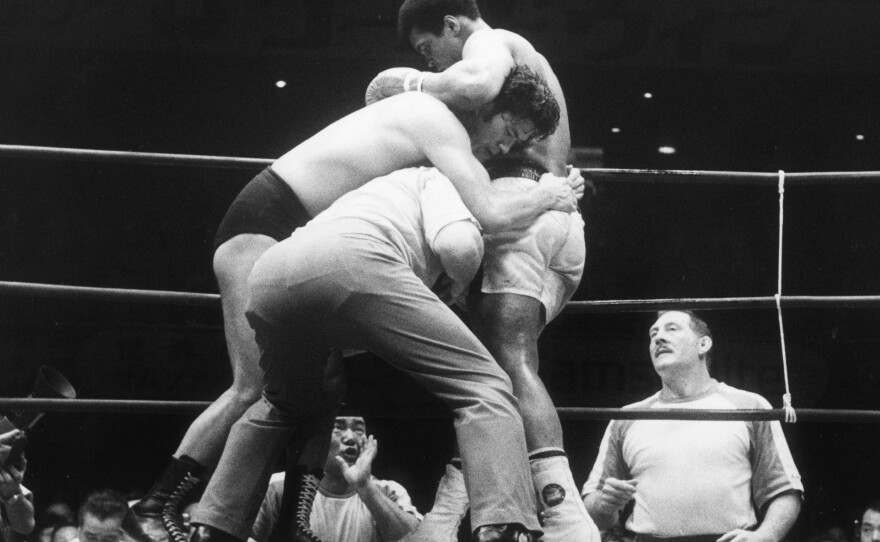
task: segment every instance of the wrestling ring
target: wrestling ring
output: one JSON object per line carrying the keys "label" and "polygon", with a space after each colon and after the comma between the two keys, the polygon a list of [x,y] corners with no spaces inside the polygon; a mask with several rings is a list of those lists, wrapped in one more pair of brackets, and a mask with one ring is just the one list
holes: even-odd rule
{"label": "wrestling ring", "polygon": [[[764,420],[848,423],[880,423],[880,411],[870,410],[795,408],[788,385],[788,371],[784,334],[783,309],[820,308],[861,308],[880,307],[880,295],[860,296],[782,296],[782,250],[785,185],[823,184],[832,181],[836,183],[864,183],[880,181],[880,171],[856,172],[789,173],[619,169],[591,168],[582,170],[584,176],[599,181],[623,180],[656,183],[718,183],[767,186],[778,185],[779,205],[778,279],[775,295],[744,297],[570,301],[564,309],[563,314],[581,314],[647,312],[670,308],[685,308],[695,310],[730,310],[776,309],[779,323],[779,337],[784,374],[783,408],[762,410],[621,409],[617,408],[556,408],[562,420],[653,419],[724,420]],[[12,145],[0,145],[0,158],[24,158],[38,160],[60,160],[160,166],[230,168],[256,170],[269,165],[273,160],[267,159],[114,151]],[[167,291],[87,287],[50,284],[0,281],[0,295],[63,299],[83,301],[145,303],[220,308],[220,299],[218,294]],[[0,398],[0,411],[32,412],[121,413],[199,413],[211,403],[206,401],[173,401],[28,398]]]}

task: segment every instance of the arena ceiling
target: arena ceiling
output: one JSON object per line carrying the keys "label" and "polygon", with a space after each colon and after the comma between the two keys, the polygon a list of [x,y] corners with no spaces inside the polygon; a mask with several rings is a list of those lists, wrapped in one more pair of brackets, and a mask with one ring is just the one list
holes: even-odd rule
{"label": "arena ceiling", "polygon": [[[488,23],[525,34],[554,64],[566,87],[576,146],[603,149],[606,165],[629,167],[844,169],[873,168],[880,133],[872,120],[879,115],[875,97],[880,86],[880,3],[867,0],[746,0],[709,2],[704,0],[484,0],[479,2]],[[267,78],[294,80],[302,92],[326,93],[328,84],[310,67],[320,64],[358,65],[376,70],[395,65],[419,66],[418,59],[397,42],[395,28],[398,0],[141,1],[116,2],[99,0],[29,2],[2,0],[0,4],[0,47],[11,66],[3,77],[27,76],[28,69],[45,70],[45,58],[67,56],[84,66],[67,85],[86,84],[89,77],[113,77],[95,66],[108,57],[173,57],[225,65],[231,70],[245,63],[264,66]],[[661,144],[678,148],[677,156],[657,156]]]}

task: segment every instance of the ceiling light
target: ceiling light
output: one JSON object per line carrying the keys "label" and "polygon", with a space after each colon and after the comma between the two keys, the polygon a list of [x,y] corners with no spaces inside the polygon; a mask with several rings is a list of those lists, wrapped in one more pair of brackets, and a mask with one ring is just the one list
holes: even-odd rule
{"label": "ceiling light", "polygon": [[862,134],[858,134],[855,136],[857,141],[863,141],[865,138],[866,137]]}
{"label": "ceiling light", "polygon": [[662,146],[658,148],[658,152],[662,154],[666,154],[668,155],[675,154],[676,150],[674,147],[670,146]]}
{"label": "ceiling light", "polygon": [[620,128],[614,127],[611,130],[612,133],[620,133]]}
{"label": "ceiling light", "polygon": [[649,99],[653,98],[653,94],[649,92],[647,92],[643,94],[643,96],[644,98]]}
{"label": "ceiling light", "polygon": [[286,81],[282,80],[278,80],[275,84],[275,86],[279,88],[283,88],[287,85]]}

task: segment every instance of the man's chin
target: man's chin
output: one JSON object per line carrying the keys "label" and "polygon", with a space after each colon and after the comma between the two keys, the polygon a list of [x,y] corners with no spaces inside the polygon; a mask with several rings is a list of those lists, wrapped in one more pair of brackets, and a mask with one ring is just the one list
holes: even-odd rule
{"label": "man's chin", "polygon": [[344,455],[342,456],[341,456],[346,463],[350,466],[353,466],[356,462],[358,458],[358,456],[352,456]]}

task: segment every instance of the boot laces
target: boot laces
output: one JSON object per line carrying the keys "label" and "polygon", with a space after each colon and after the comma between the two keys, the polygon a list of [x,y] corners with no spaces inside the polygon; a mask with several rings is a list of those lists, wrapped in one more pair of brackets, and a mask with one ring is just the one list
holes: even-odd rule
{"label": "boot laces", "polygon": [[296,520],[297,526],[301,533],[313,542],[322,542],[310,528],[310,517],[319,482],[318,478],[313,475],[302,475],[302,483],[298,498],[296,514]]}
{"label": "boot laces", "polygon": [[182,525],[181,518],[178,508],[185,497],[200,480],[187,471],[183,479],[177,485],[164,504],[161,516],[162,523],[170,538],[170,542],[189,542],[189,536],[188,529]]}

